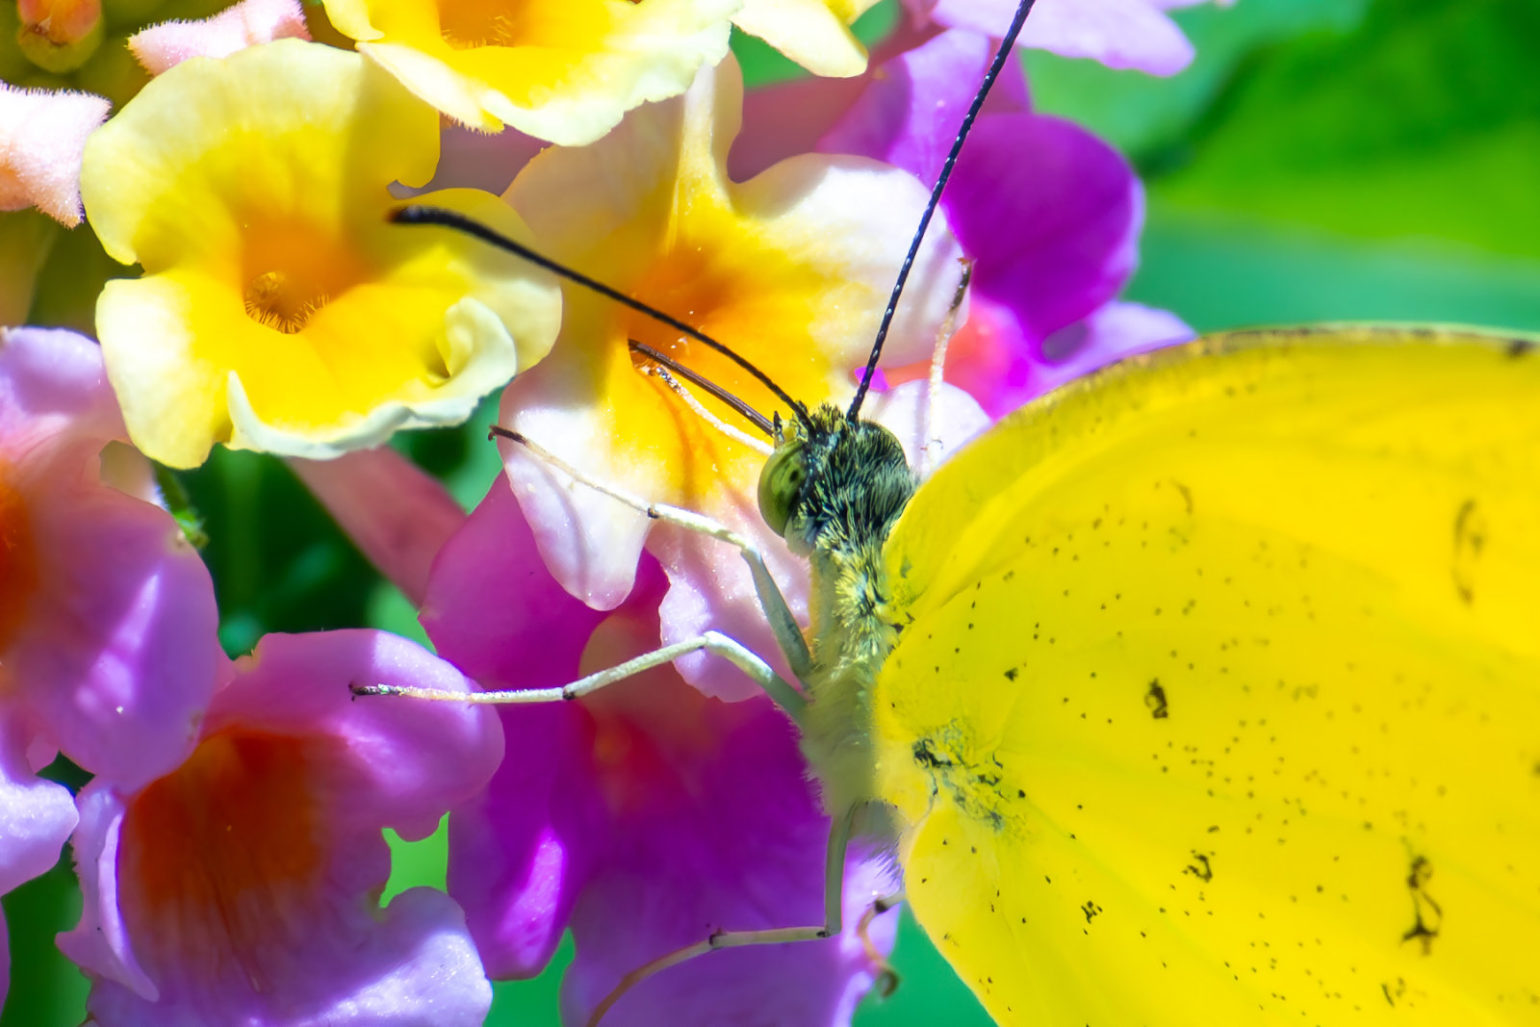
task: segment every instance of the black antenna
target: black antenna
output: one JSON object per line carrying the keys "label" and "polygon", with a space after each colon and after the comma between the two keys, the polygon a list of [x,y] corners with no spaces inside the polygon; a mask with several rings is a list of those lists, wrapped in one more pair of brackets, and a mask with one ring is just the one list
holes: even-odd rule
{"label": "black antenna", "polygon": [[407,205],[392,211],[387,217],[393,222],[411,225],[435,225],[450,228],[480,239],[666,325],[724,355],[750,374],[790,408],[799,421],[810,427],[809,416],[805,406],[793,398],[744,357],[683,321],[648,305],[597,280],[558,263],[485,225],[453,210],[425,205]]}
{"label": "black antenna", "polygon": [[1013,20],[1006,32],[989,68],[964,117],[932,191],[898,275],[880,324],[856,393],[846,415],[849,420],[856,419],[876,369],[883,345],[895,315],[897,305],[929,225],[965,140],[990,90],[1010,55],[1034,0],[1021,0]]}
{"label": "black antenna", "polygon": [[640,354],[676,375],[700,387],[731,408],[767,436],[774,437],[771,421],[746,402],[715,383],[654,348],[633,339],[628,341],[631,350]]}

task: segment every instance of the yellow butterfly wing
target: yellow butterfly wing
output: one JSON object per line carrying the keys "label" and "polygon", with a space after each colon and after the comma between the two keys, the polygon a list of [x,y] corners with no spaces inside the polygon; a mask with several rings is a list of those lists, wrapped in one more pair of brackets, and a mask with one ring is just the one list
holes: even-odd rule
{"label": "yellow butterfly wing", "polygon": [[878,791],[909,822],[899,847],[911,907],[942,953],[1001,1023],[1099,1025],[1229,1023],[1540,1023],[1540,357],[1527,344],[1454,333],[1342,330],[1225,336],[1126,363],[1016,413],[942,467],[914,498],[886,544],[890,618],[904,627],[872,690]]}

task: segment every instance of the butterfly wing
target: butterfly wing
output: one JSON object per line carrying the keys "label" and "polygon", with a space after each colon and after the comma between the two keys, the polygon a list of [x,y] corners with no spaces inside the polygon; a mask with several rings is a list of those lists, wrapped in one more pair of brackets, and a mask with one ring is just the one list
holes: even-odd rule
{"label": "butterfly wing", "polygon": [[887,614],[904,628],[873,689],[878,792],[909,822],[900,847],[912,909],[944,955],[1001,1023],[1076,1024],[1540,1022],[1540,390],[1540,357],[1525,344],[1462,334],[1347,329],[1221,337],[1123,364],[1018,412],[941,468],[912,501],[884,550],[892,590]]}

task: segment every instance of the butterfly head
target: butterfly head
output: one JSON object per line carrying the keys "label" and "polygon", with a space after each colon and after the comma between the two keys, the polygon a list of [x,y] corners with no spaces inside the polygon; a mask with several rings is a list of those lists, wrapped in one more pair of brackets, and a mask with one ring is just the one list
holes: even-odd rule
{"label": "butterfly head", "polygon": [[787,541],[792,551],[804,554],[841,548],[853,543],[879,542],[917,487],[899,441],[890,431],[872,422],[850,418],[838,408],[826,404],[810,412],[807,418],[776,426],[776,446],[761,472],[758,489],[759,508],[767,524]]}

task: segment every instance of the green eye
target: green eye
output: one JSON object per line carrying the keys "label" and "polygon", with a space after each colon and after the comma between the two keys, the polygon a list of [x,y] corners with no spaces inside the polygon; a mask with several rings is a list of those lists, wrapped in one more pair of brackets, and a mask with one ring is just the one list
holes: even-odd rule
{"label": "green eye", "polygon": [[779,449],[770,456],[761,473],[758,489],[759,508],[766,523],[778,534],[783,535],[805,476],[802,443],[793,443]]}

